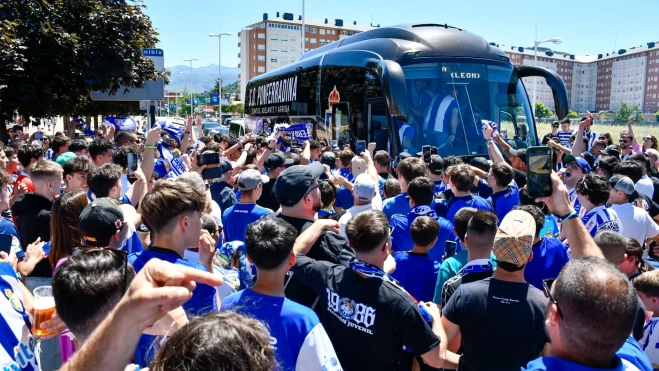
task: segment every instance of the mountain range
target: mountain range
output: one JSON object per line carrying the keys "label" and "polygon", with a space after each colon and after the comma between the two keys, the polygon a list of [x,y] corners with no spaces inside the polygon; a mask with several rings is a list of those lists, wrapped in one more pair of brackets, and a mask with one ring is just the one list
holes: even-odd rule
{"label": "mountain range", "polygon": [[[198,93],[213,89],[218,76],[218,65],[212,64],[204,67],[189,68],[191,66],[179,65],[167,68],[171,73],[170,82],[165,89],[171,92],[183,92],[184,88],[191,89]],[[238,81],[239,68],[222,66],[222,73],[223,87]]]}

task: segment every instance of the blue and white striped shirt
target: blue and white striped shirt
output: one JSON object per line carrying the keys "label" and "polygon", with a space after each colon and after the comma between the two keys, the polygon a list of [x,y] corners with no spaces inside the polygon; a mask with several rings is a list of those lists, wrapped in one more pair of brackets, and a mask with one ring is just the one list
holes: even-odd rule
{"label": "blue and white striped shirt", "polygon": [[608,209],[604,206],[597,206],[585,214],[581,219],[584,225],[593,238],[600,231],[611,231],[619,233],[622,233],[622,226],[616,213],[612,209]]}
{"label": "blue and white striped shirt", "polygon": [[583,137],[587,139],[588,141],[588,145],[586,149],[585,147],[585,151],[589,151],[592,147],[594,144],[594,143],[598,138],[598,134],[595,132],[591,130],[588,132],[583,131]]}
{"label": "blue and white striped shirt", "polygon": [[572,135],[573,135],[573,131],[572,130],[568,132],[562,131],[558,131],[557,135],[562,145],[567,147],[571,149],[572,145],[569,140]]}

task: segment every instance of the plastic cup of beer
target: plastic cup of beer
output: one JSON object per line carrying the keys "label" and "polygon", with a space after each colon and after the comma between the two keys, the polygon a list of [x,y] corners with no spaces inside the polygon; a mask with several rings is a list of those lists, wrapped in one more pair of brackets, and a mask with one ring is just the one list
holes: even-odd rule
{"label": "plastic cup of beer", "polygon": [[52,319],[52,315],[56,312],[55,303],[51,286],[41,286],[34,289],[34,316],[33,333],[36,335],[43,336],[51,334],[53,332],[40,328],[41,324]]}

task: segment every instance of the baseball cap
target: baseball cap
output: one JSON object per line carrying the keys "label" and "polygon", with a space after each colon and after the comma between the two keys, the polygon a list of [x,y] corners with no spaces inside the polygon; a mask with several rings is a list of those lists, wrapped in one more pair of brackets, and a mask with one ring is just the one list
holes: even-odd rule
{"label": "baseball cap", "polygon": [[443,160],[441,156],[437,155],[431,155],[430,162],[428,165],[429,172],[435,175],[441,175],[443,170]]}
{"label": "baseball cap", "polygon": [[366,161],[361,158],[357,156],[356,156],[352,158],[351,163],[351,171],[353,175],[355,177],[366,172],[367,168]]}
{"label": "baseball cap", "polygon": [[55,162],[57,163],[63,167],[66,162],[70,160],[79,157],[73,152],[66,152],[56,157]]}
{"label": "baseball cap", "polygon": [[497,262],[504,262],[512,264],[518,267],[522,266],[527,263],[530,257],[536,232],[535,221],[532,215],[527,212],[520,210],[513,210],[507,214],[501,222],[495,237],[493,248],[493,252]]}
{"label": "baseball cap", "polygon": [[475,157],[470,161],[469,165],[477,168],[485,172],[489,171],[491,167],[490,164],[486,158],[482,157]]}
{"label": "baseball cap", "polygon": [[12,130],[17,131],[21,131],[22,133],[23,129],[24,131],[23,126],[19,125],[13,125],[12,128]]}
{"label": "baseball cap", "polygon": [[282,206],[294,206],[303,198],[311,186],[313,182],[323,174],[324,168],[320,162],[315,162],[308,165],[295,165],[288,168],[279,175],[274,185],[275,195],[276,198]]}
{"label": "baseball cap", "polygon": [[279,167],[293,164],[295,160],[286,158],[280,153],[273,153],[268,156],[264,162],[264,166],[266,170],[273,170]]}
{"label": "baseball cap", "polygon": [[557,121],[555,121],[552,123],[552,127],[559,127],[560,125],[561,124]]}
{"label": "baseball cap", "polygon": [[266,183],[269,181],[269,177],[260,173],[256,170],[248,169],[243,171],[238,175],[237,182],[238,188],[243,191],[250,190],[255,188],[262,183]]}
{"label": "baseball cap", "polygon": [[608,145],[604,150],[600,150],[600,153],[605,155],[609,155],[617,157],[620,157],[620,152],[617,148],[617,147],[613,145]]}
{"label": "baseball cap", "polygon": [[400,155],[398,156],[402,159],[400,160],[404,160],[404,159],[412,157],[412,155],[410,153],[406,152],[402,152],[398,154]]}
{"label": "baseball cap", "polygon": [[609,182],[610,182],[611,187],[615,189],[623,192],[628,195],[631,195],[635,191],[635,187],[633,181],[629,177],[618,174],[610,178]]}
{"label": "baseball cap", "polygon": [[519,157],[525,164],[527,160],[526,158],[527,156],[525,147],[521,149],[513,149],[509,150],[509,153],[513,156]]}
{"label": "baseball cap", "polygon": [[356,176],[353,186],[353,193],[355,197],[361,201],[368,201],[372,200],[375,195],[376,189],[376,185],[374,181],[369,174],[364,173]]}
{"label": "baseball cap", "polygon": [[105,246],[112,236],[124,226],[124,216],[122,210],[110,198],[99,198],[86,206],[80,215],[78,227],[83,237],[88,245],[101,247]]}
{"label": "baseball cap", "polygon": [[577,163],[580,168],[585,172],[583,173],[590,173],[591,169],[590,165],[589,164],[584,158],[580,157],[576,157],[570,154],[571,155],[566,155],[563,160],[564,164],[568,165],[573,161]]}
{"label": "baseball cap", "polygon": [[333,151],[332,153],[331,151],[327,151],[322,154],[322,156],[320,162],[324,165],[328,165],[332,170],[336,168],[336,156]]}
{"label": "baseball cap", "polygon": [[594,167],[595,163],[595,157],[589,152],[583,152],[582,155],[583,158],[587,161],[591,168],[591,169]]}

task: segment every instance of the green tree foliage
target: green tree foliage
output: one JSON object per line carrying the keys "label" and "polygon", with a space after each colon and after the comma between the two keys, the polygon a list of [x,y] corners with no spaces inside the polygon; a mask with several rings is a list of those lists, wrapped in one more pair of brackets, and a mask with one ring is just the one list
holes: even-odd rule
{"label": "green tree foliage", "polygon": [[619,123],[627,123],[634,110],[639,114],[636,115],[635,122],[643,122],[645,119],[642,114],[642,112],[637,105],[631,107],[627,104],[621,101],[621,105],[619,110],[615,112],[614,117],[614,122]]}
{"label": "green tree foliage", "polygon": [[571,119],[578,118],[579,116],[577,112],[570,110],[569,111],[566,117]]}
{"label": "green tree foliage", "polygon": [[541,102],[536,102],[535,105],[535,114],[536,118],[540,119],[550,117],[553,115],[553,112]]}
{"label": "green tree foliage", "polygon": [[6,120],[11,120],[15,111],[25,116],[40,117],[59,115],[128,114],[135,112],[136,102],[93,102],[89,97],[91,90],[109,91],[113,94],[124,89],[143,87],[145,82],[159,76],[167,78],[166,74],[158,74],[155,70],[153,63],[142,54],[143,49],[155,46],[158,42],[157,35],[148,16],[144,14],[142,0],[111,1],[106,0],[4,0],[0,6],[3,17],[0,17],[0,82],[0,130]]}
{"label": "green tree foliage", "polygon": [[657,122],[659,122],[659,111],[658,111],[657,112],[656,111],[654,115],[655,117]]}

